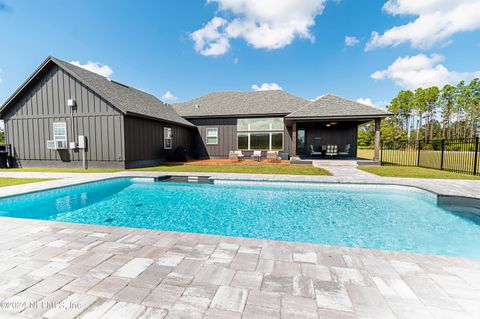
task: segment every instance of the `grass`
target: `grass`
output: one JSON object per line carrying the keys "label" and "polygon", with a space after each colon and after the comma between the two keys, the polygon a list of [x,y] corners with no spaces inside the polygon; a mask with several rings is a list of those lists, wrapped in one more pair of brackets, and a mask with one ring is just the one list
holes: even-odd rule
{"label": "grass", "polygon": [[78,169],[74,168],[10,168],[12,169],[8,169],[5,171],[12,172],[16,172],[14,171],[23,172],[43,172],[64,173],[110,173],[119,172],[123,170],[115,169],[90,169],[86,170],[79,168]]}
{"label": "grass", "polygon": [[137,169],[134,171],[151,171],[174,172],[196,172],[219,173],[235,173],[258,174],[268,174],[291,175],[331,175],[331,173],[326,170],[320,168],[316,168],[306,165],[159,165],[159,166]]}
{"label": "grass", "polygon": [[0,187],[10,186],[24,184],[39,182],[52,180],[54,179],[49,179],[31,178],[0,178]]}
{"label": "grass", "polygon": [[374,150],[372,149],[358,149],[357,152],[357,157],[360,158],[373,160],[374,154]]}
{"label": "grass", "polygon": [[[174,172],[197,172],[220,173],[236,173],[259,174],[301,175],[332,175],[326,170],[305,165],[244,165],[240,164],[210,165],[201,164],[201,165],[190,164],[186,165],[178,164],[167,164],[157,166],[128,170],[126,171],[151,171]],[[46,172],[69,173],[106,173],[119,172],[123,170],[109,169],[91,169],[87,170],[79,169],[57,168],[18,168],[16,169],[8,169],[9,172],[15,171],[28,172]]]}
{"label": "grass", "polygon": [[363,166],[358,169],[377,175],[387,177],[419,178],[446,179],[457,179],[476,180],[480,180],[480,176],[476,176],[432,169],[417,167],[395,166]]}

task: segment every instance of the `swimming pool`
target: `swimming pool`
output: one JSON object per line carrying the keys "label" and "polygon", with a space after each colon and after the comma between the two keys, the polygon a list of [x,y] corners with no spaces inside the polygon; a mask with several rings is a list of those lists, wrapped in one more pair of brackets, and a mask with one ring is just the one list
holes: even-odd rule
{"label": "swimming pool", "polygon": [[154,182],[152,178],[119,178],[0,199],[0,216],[26,218],[92,224],[133,227],[162,230],[224,235],[357,247],[480,258],[480,226],[472,220],[460,216],[437,206],[436,195],[412,187],[335,184],[216,181],[212,184],[203,184],[168,182]]}

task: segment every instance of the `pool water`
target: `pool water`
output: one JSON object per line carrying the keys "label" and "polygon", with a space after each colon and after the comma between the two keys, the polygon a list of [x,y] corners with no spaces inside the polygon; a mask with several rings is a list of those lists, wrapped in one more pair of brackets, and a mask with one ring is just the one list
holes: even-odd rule
{"label": "pool water", "polygon": [[16,217],[78,223],[133,227],[162,230],[224,235],[357,247],[480,258],[480,225],[469,219],[463,218],[436,205],[436,196],[413,188],[334,185],[316,185],[312,184],[219,182],[212,184],[201,184],[166,182],[155,182],[151,179],[133,178],[120,178],[0,199],[0,216]]}

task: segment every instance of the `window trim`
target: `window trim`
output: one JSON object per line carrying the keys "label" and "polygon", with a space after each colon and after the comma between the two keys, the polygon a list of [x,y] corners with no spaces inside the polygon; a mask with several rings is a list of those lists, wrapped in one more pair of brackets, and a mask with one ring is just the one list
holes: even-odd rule
{"label": "window trim", "polygon": [[[237,132],[237,149],[241,150],[250,151],[254,150],[275,151],[283,151],[285,148],[285,135],[283,131],[272,131],[268,132],[262,131],[254,131],[250,132],[240,131],[242,132]],[[267,149],[252,149],[251,146],[251,134],[268,134],[269,138],[269,148]],[[282,145],[280,149],[273,149],[272,146],[272,134],[281,134],[282,136]],[[247,136],[247,144],[248,148],[239,148],[238,145],[238,139],[240,135]]]}
{"label": "window trim", "polygon": [[[172,149],[173,147],[173,139],[172,128],[170,127],[164,127],[164,149]],[[171,142],[169,146],[167,146],[167,141]]]}
{"label": "window trim", "polygon": [[[205,140],[207,145],[217,145],[219,144],[219,140],[218,127],[207,127],[206,129]],[[216,132],[215,136],[209,136],[209,131],[213,131]],[[212,143],[213,142],[209,142],[209,137],[211,138],[215,138],[216,140],[216,142]]]}
{"label": "window trim", "polygon": [[[67,142],[68,139],[67,124],[66,122],[54,122],[52,123],[53,139],[55,141],[62,141]],[[65,133],[66,134],[61,135],[57,135],[55,132],[56,128],[58,127],[60,126],[64,129]],[[57,138],[60,136],[64,136],[64,138]]]}
{"label": "window trim", "polygon": [[[264,151],[269,151],[273,150],[278,151],[283,151],[285,148],[285,125],[284,118],[280,117],[266,117],[268,118],[260,117],[253,118],[246,118],[247,119],[281,119],[282,123],[282,129],[272,129],[272,123],[270,123],[270,128],[261,130],[252,130],[249,123],[247,129],[239,130],[238,127],[238,120],[246,119],[242,118],[237,119],[237,149],[248,151],[252,151],[251,144],[251,134],[269,134],[269,145],[268,149],[260,149]],[[272,149],[272,134],[282,134],[282,145],[280,149]],[[243,148],[241,149],[238,146],[238,141],[239,135],[247,136],[247,144],[248,148],[246,149]]]}

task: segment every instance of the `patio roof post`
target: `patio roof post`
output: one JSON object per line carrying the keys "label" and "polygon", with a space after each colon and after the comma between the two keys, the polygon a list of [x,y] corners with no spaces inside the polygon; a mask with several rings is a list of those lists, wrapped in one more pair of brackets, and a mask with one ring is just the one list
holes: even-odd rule
{"label": "patio roof post", "polygon": [[375,127],[374,146],[374,161],[376,162],[380,161],[380,140],[381,136],[380,135],[381,119],[379,118],[377,119],[375,119]]}
{"label": "patio roof post", "polygon": [[296,154],[297,146],[297,123],[294,121],[292,124],[292,157],[298,155]]}

